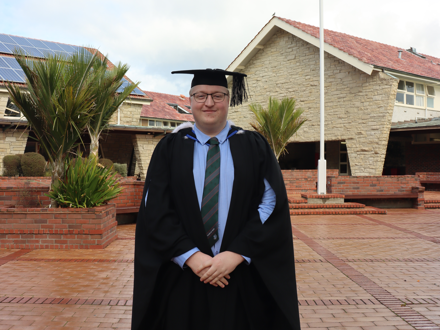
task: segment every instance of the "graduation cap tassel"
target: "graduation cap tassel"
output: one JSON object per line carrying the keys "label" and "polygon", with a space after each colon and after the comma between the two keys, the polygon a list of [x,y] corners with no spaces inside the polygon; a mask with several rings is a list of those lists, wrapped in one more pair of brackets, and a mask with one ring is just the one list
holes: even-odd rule
{"label": "graduation cap tassel", "polygon": [[246,88],[246,84],[245,77],[243,76],[234,75],[233,78],[232,92],[230,104],[231,107],[242,104],[243,102],[248,100],[248,96]]}

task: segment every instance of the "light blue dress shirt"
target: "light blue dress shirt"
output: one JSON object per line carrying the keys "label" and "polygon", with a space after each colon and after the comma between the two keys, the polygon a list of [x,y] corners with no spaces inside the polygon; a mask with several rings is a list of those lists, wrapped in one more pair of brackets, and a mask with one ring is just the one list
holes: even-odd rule
{"label": "light blue dress shirt", "polygon": [[[214,256],[219,253],[227,220],[231,199],[234,177],[234,167],[228,138],[228,133],[230,129],[230,125],[228,121],[225,128],[216,136],[219,142],[220,152],[220,172],[218,212],[218,233],[219,239],[211,248]],[[206,160],[209,147],[207,143],[211,137],[203,133],[194,124],[194,132],[198,141],[195,141],[194,152],[193,172],[196,190],[199,206],[201,208],[206,167]],[[276,202],[276,197],[275,193],[266,179],[264,179],[265,191],[258,209],[262,225],[267,220],[274,210]],[[182,268],[189,257],[200,250],[198,248],[194,248],[183,254],[171,260]],[[250,258],[243,256],[248,264],[251,262]],[[145,202],[147,201],[148,193],[147,191]]]}

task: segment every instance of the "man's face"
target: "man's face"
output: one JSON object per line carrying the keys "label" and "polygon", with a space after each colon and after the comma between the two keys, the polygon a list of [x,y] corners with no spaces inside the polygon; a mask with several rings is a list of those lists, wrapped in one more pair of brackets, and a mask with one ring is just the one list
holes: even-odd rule
{"label": "man's face", "polygon": [[[192,88],[190,92],[191,108],[197,127],[204,133],[211,136],[215,136],[225,127],[228,113],[229,96],[228,89],[221,86],[199,85]],[[224,93],[228,94],[222,102],[214,102],[212,96],[208,94],[206,101],[202,103],[196,102],[195,98],[192,95],[196,93],[203,93],[207,94],[220,93]]]}

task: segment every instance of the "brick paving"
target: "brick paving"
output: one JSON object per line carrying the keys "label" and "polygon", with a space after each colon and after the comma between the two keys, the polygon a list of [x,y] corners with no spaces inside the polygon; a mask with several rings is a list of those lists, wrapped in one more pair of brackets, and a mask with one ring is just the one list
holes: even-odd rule
{"label": "brick paving", "polygon": [[[402,329],[423,329],[440,330],[440,224],[440,209],[420,211],[409,209],[388,210],[388,215],[297,215],[291,218],[295,254],[301,324],[303,329]],[[134,225],[118,226],[118,239],[102,250],[14,250],[0,249],[0,330],[55,329],[130,329],[133,277]]]}

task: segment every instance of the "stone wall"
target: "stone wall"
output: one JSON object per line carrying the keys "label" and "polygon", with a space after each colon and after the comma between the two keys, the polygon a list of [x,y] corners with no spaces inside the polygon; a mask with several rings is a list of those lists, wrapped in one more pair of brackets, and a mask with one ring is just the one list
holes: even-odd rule
{"label": "stone wall", "polygon": [[[140,117],[143,104],[138,103],[124,102],[120,108],[120,125],[140,126]],[[118,110],[113,115],[110,120],[110,124],[118,124]]]}
{"label": "stone wall", "polygon": [[[353,175],[381,175],[385,156],[398,81],[381,72],[375,71],[370,76],[339,59],[326,53],[325,58],[325,137],[327,141],[346,141],[351,169]],[[320,124],[319,117],[319,49],[280,29],[251,60],[241,72],[246,73],[251,97],[249,101],[266,106],[270,96],[278,98],[293,97],[297,99],[297,106],[305,110],[304,115],[308,120],[291,140],[299,142],[319,141]],[[249,129],[254,114],[248,109],[249,102],[229,110],[229,118],[238,125]]]}
{"label": "stone wall", "polygon": [[151,134],[137,134],[133,136],[133,142],[135,151],[136,159],[136,174],[140,173],[142,181],[146,178],[146,175],[152,154],[157,143],[161,140],[163,136],[155,137]]}
{"label": "stone wall", "polygon": [[23,154],[25,149],[29,133],[29,131],[22,129],[9,128],[4,131],[0,129],[0,174],[3,174],[3,157],[7,155],[16,154]]}

